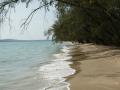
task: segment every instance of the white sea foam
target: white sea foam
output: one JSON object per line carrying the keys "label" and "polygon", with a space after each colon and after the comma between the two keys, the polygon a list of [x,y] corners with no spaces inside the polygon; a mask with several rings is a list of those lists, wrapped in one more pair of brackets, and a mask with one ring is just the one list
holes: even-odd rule
{"label": "white sea foam", "polygon": [[41,73],[42,77],[43,78],[48,81],[50,81],[50,85],[44,88],[45,89],[39,89],[42,90],[69,90],[69,83],[65,82],[65,78],[63,77],[66,77],[75,73],[75,70],[70,67],[70,63],[71,64],[73,63],[69,61],[68,60],[72,58],[69,54],[70,50],[68,47],[64,46],[61,50],[62,52],[58,54],[54,54],[55,59],[50,63],[46,65],[44,65],[39,68],[39,72]]}
{"label": "white sea foam", "polygon": [[62,46],[64,47],[60,50],[65,53],[69,53],[70,52],[70,48],[66,47],[68,46]]}
{"label": "white sea foam", "polygon": [[38,90],[70,90],[69,86],[71,85],[68,83],[60,83],[58,84],[54,84],[54,86],[48,87],[41,89]]}
{"label": "white sea foam", "polygon": [[55,57],[57,58],[53,60],[69,60],[73,57],[68,55],[70,54],[66,53],[61,53],[59,54],[54,54],[54,58]]}
{"label": "white sea foam", "polygon": [[40,72],[44,72],[43,73],[44,78],[51,79],[55,79],[64,77],[68,76],[72,74],[74,74],[74,70],[70,68],[69,64],[71,64],[71,62],[61,61],[58,62],[57,60],[56,62],[54,62],[50,64],[44,66],[39,69]]}

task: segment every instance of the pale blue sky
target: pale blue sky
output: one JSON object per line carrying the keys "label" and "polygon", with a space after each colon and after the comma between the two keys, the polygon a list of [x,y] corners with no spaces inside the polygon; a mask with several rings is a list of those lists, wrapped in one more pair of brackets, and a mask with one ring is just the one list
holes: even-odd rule
{"label": "pale blue sky", "polygon": [[11,21],[12,27],[11,31],[9,28],[9,24],[8,21],[4,22],[4,24],[1,28],[1,38],[4,39],[14,39],[31,40],[46,39],[46,37],[44,35],[44,31],[48,30],[49,27],[50,29],[50,27],[54,22],[56,19],[55,13],[55,9],[52,7],[51,6],[50,11],[45,14],[45,10],[43,9],[38,11],[33,18],[31,24],[30,22],[30,26],[27,31],[24,32],[24,34],[21,34],[20,25],[22,24],[23,20],[24,19],[28,16],[31,11],[38,6],[38,1],[37,3],[33,2],[29,7],[30,8],[25,9],[25,4],[23,4],[17,5],[16,9],[15,10],[15,14],[13,11],[11,15]]}

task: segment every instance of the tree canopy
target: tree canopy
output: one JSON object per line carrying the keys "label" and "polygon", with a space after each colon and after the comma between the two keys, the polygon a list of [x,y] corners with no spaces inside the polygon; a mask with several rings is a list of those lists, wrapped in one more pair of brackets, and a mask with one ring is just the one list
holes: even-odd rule
{"label": "tree canopy", "polygon": [[[38,0],[39,6],[39,7],[33,10],[30,14],[26,20],[23,24],[24,25],[26,25],[32,17],[36,11],[40,10],[41,8],[45,8],[47,11],[49,8],[49,6],[53,6],[56,8],[57,12],[57,19],[52,27],[48,30],[48,34],[52,34],[53,36],[53,40],[58,41],[68,41],[84,43],[93,43],[111,45],[120,45],[120,0]],[[20,3],[25,3],[27,8],[28,6],[29,8],[29,3],[31,3],[35,0],[1,0],[0,3],[0,13],[1,17],[0,22],[4,21],[3,20],[3,18],[11,8],[15,8],[16,5]]]}
{"label": "tree canopy", "polygon": [[[66,6],[70,8],[67,9],[67,11],[65,6],[65,8],[61,8],[63,9],[61,12],[59,9],[59,13],[63,13],[58,15],[58,19],[55,23],[50,30],[51,31],[53,31],[53,39],[57,41],[70,41],[77,42],[75,41],[82,43],[93,43],[109,45],[120,45],[120,1],[118,0],[77,0],[80,1],[80,5],[75,7],[73,6]],[[64,7],[64,5],[62,6]],[[64,14],[63,12],[64,11]]]}

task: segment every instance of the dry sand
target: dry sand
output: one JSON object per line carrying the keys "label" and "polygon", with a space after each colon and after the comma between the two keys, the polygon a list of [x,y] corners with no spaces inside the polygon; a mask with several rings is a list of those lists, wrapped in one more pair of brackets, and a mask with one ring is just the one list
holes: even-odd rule
{"label": "dry sand", "polygon": [[72,61],[73,59],[73,64],[70,66],[75,69],[76,69],[76,73],[73,75],[69,77],[68,76],[68,81],[71,85],[70,86],[70,90],[120,90],[120,50],[117,48],[104,46],[100,46],[91,44],[83,44],[81,45],[76,45],[76,46],[73,50],[72,48],[71,55],[73,56]]}

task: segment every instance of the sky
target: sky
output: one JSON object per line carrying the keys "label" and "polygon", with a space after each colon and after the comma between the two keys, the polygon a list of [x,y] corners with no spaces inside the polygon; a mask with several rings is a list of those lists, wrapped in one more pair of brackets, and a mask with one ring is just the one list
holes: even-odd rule
{"label": "sky", "polygon": [[54,7],[52,7],[49,9],[51,10],[45,13],[45,9],[42,9],[37,12],[34,16],[30,24],[28,29],[24,31],[26,32],[22,33],[21,32],[22,28],[21,30],[20,26],[30,13],[33,9],[38,7],[38,2],[33,2],[33,4],[32,2],[28,8],[25,8],[25,4],[18,4],[15,9],[15,12],[13,9],[10,15],[11,18],[10,23],[12,27],[10,30],[10,28],[8,20],[6,20],[0,29],[0,35],[1,39],[11,39],[26,40],[42,40],[46,39],[46,36],[44,36],[44,32],[48,30],[52,25],[56,19],[55,12],[56,12]]}

